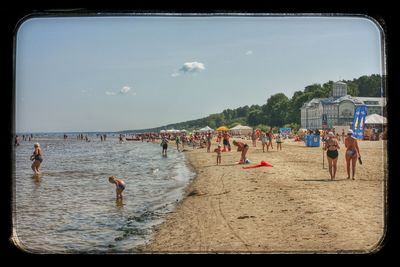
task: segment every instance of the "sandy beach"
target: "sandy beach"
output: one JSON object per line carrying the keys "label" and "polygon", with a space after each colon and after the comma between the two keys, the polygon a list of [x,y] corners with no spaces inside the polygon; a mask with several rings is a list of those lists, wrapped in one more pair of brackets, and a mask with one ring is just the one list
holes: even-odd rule
{"label": "sandy beach", "polygon": [[[253,163],[244,166],[259,164],[263,159],[274,166],[244,169],[238,163],[241,154],[232,146],[233,151],[222,153],[222,164],[216,167],[216,153],[207,153],[206,148],[194,149],[185,147],[187,160],[197,173],[196,177],[186,190],[188,196],[181,201],[175,210],[168,215],[165,222],[155,228],[155,233],[151,241],[141,251],[152,253],[180,252],[215,253],[328,253],[369,253],[377,250],[384,236],[385,228],[386,170],[387,154],[386,141],[358,141],[364,165],[357,164],[356,180],[347,180],[344,154],[345,150],[344,144],[340,143],[338,169],[335,182],[330,180],[326,155],[323,169],[323,152],[321,147],[306,147],[303,142],[284,141],[281,151],[276,151],[276,143],[273,150],[263,153],[261,143],[257,141],[257,147],[253,147],[250,140],[246,140],[250,147],[247,157]],[[217,146],[213,139],[212,150]]]}

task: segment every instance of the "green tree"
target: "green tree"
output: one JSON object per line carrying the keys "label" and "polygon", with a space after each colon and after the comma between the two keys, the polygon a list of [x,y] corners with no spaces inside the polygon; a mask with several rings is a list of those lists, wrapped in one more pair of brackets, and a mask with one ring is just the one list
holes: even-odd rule
{"label": "green tree", "polygon": [[261,109],[251,110],[247,118],[247,124],[250,126],[255,126],[262,123],[265,119],[263,113]]}
{"label": "green tree", "polygon": [[249,108],[247,105],[246,106],[237,108],[236,111],[237,117],[246,117],[248,116]]}
{"label": "green tree", "polygon": [[[224,124],[225,124],[224,114],[222,113],[215,113],[217,114],[212,114],[208,116],[206,123],[206,124],[212,128],[215,128],[220,126]],[[205,127],[204,125],[203,127]]]}
{"label": "green tree", "polygon": [[347,94],[353,96],[359,96],[358,85],[358,84],[353,81],[344,81],[347,85]]}
{"label": "green tree", "polygon": [[281,93],[276,93],[278,94],[272,95],[267,101],[267,105],[263,108],[263,112],[266,117],[266,123],[274,127],[278,127],[285,124],[287,119],[289,103],[289,100],[285,94]]}
{"label": "green tree", "polygon": [[305,87],[304,92],[305,93],[313,93],[314,91],[321,90],[323,89],[320,84],[314,83],[316,84],[309,85]]}
{"label": "green tree", "polygon": [[381,76],[377,74],[373,74],[369,76],[363,75],[354,81],[358,84],[359,96],[370,97],[380,97],[381,95],[381,88],[383,85],[383,81]]}
{"label": "green tree", "polygon": [[329,82],[323,84],[322,87],[323,90],[327,96],[333,95],[332,94],[333,90],[333,84],[334,82],[330,80]]}
{"label": "green tree", "polygon": [[289,102],[288,114],[287,121],[290,122],[300,123],[300,109],[302,106],[304,102],[302,101],[304,101],[302,97],[304,95],[303,91],[296,91],[293,95]]}

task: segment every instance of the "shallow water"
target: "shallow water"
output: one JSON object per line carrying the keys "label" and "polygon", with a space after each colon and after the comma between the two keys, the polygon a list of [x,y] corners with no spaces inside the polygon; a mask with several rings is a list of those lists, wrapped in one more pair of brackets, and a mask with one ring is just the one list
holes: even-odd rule
{"label": "shallow water", "polygon": [[[37,253],[125,253],[134,252],[138,246],[145,243],[152,235],[152,226],[161,223],[166,214],[171,211],[183,196],[183,190],[195,175],[185,164],[184,153],[177,152],[176,146],[169,145],[167,157],[162,157],[160,144],[132,141],[119,142],[117,137],[109,136],[106,141],[101,142],[95,135],[90,138],[91,142],[81,141],[72,136],[65,140],[60,136],[34,137],[33,141],[21,141],[19,146],[15,148],[14,209],[14,230],[22,248]],[[43,150],[44,160],[41,166],[42,175],[34,177],[29,158],[33,151],[33,142],[39,142]],[[114,175],[126,182],[127,186],[123,193],[124,197],[123,202],[115,200],[115,185],[108,182],[108,177]]]}

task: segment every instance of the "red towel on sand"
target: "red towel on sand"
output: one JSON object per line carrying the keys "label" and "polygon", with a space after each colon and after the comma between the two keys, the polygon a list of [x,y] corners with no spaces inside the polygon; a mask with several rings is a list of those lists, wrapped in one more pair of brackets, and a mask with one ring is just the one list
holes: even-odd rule
{"label": "red towel on sand", "polygon": [[255,165],[251,166],[247,166],[241,167],[245,169],[251,168],[266,167],[274,167],[271,164],[265,161],[261,161],[260,164]]}

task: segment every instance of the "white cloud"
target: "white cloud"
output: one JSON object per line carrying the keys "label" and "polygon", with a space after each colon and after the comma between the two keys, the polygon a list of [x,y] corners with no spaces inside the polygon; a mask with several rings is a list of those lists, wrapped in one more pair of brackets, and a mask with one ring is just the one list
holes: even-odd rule
{"label": "white cloud", "polygon": [[253,51],[251,50],[247,50],[249,51],[246,51],[245,55],[252,55],[253,53]]}
{"label": "white cloud", "polygon": [[125,86],[118,92],[121,94],[126,94],[132,89],[130,87],[126,86]]}
{"label": "white cloud", "polygon": [[172,77],[176,77],[180,75],[180,73],[175,72],[171,74]]}
{"label": "white cloud", "polygon": [[183,72],[184,73],[192,73],[199,72],[205,70],[205,65],[203,63],[197,62],[187,62],[183,64],[183,65],[179,70]]}
{"label": "white cloud", "polygon": [[118,94],[121,95],[128,95],[126,94],[136,95],[136,92],[131,92],[131,87],[127,86],[123,86],[118,92],[110,91],[106,91],[105,94],[107,95],[114,96]]}

